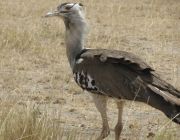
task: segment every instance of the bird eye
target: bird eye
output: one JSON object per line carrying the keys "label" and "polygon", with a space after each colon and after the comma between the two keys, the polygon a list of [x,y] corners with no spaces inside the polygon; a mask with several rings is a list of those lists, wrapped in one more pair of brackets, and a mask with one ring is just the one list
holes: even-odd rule
{"label": "bird eye", "polygon": [[81,3],[79,3],[79,6],[85,6]]}
{"label": "bird eye", "polygon": [[73,6],[69,6],[65,7],[66,10],[70,10],[72,7]]}

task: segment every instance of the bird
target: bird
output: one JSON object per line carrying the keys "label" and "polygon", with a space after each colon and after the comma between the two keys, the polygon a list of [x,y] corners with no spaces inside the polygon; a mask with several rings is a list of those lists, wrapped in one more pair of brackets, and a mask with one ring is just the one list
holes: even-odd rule
{"label": "bird", "polygon": [[113,98],[117,104],[118,112],[118,121],[114,129],[115,133],[115,140],[119,140],[123,128],[123,124],[122,117],[123,113],[124,101],[134,101],[146,103],[152,107],[157,109],[163,112],[169,119],[178,124],[180,124],[180,91],[164,80],[162,80],[155,70],[140,58],[132,53],[124,51],[117,50],[103,49],[91,49],[85,47],[85,37],[87,29],[87,24],[84,12],[84,7],[82,3],[71,3],[67,2],[61,4],[53,11],[48,12],[44,17],[60,17],[64,21],[65,29],[65,38],[66,52],[69,63],[76,83],[84,90],[88,91],[91,95],[97,109],[100,113],[102,120],[102,130],[100,134],[97,138],[97,140],[102,140],[110,134],[110,130],[107,117],[107,101],[109,98]]}

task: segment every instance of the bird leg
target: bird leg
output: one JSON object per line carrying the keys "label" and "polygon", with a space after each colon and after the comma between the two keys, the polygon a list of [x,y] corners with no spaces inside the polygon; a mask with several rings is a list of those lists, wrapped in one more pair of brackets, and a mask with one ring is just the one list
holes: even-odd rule
{"label": "bird leg", "polygon": [[115,127],[115,140],[119,140],[120,139],[120,135],[123,128],[122,121],[123,106],[123,101],[119,101],[117,102],[118,114],[118,121]]}
{"label": "bird leg", "polygon": [[100,112],[102,119],[102,131],[100,135],[97,139],[98,140],[102,140],[107,137],[110,133],[110,132],[107,116],[107,109],[106,111],[107,107],[106,109],[107,105],[107,97],[102,95],[92,94],[93,99],[96,107],[99,112]]}

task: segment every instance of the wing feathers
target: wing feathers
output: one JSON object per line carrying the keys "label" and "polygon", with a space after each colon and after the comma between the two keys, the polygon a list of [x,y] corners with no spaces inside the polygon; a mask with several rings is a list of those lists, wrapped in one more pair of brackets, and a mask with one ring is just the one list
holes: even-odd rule
{"label": "wing feathers", "polygon": [[104,62],[111,63],[119,63],[125,65],[133,70],[138,72],[142,71],[147,72],[154,71],[153,69],[139,58],[133,54],[127,52],[121,51],[114,51],[103,49],[90,49],[83,53],[82,53],[80,57],[85,58],[96,58],[100,60],[101,62],[106,63]]}
{"label": "wing feathers", "polygon": [[[122,76],[129,78],[127,79],[131,79],[128,83],[132,85],[131,80],[135,79],[136,79],[137,76],[140,76],[144,84],[148,87],[153,91],[163,97],[165,100],[175,104],[180,105],[180,92],[174,88],[174,87],[167,83],[158,76],[151,67],[144,62],[133,54],[126,52],[121,51],[117,51],[101,49],[90,49],[82,52],[79,56],[79,58],[83,58],[86,62],[81,65],[86,65],[85,67],[89,69],[89,70],[94,72],[92,74],[101,79],[102,72],[107,76],[102,76],[108,81],[103,81],[104,84],[100,86],[106,85],[108,85],[104,83],[111,81],[112,85],[117,86],[118,82],[122,83],[120,81],[120,80]],[[109,65],[111,64],[116,64],[114,65]],[[99,73],[100,74],[95,74],[95,73]],[[110,75],[108,74],[111,73]],[[120,93],[115,93],[118,94]]]}

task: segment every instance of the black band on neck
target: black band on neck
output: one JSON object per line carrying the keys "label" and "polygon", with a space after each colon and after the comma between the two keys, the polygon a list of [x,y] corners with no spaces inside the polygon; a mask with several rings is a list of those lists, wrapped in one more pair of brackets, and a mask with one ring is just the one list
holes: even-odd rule
{"label": "black band on neck", "polygon": [[83,49],[75,58],[76,62],[81,56],[81,54],[85,53],[88,49]]}

